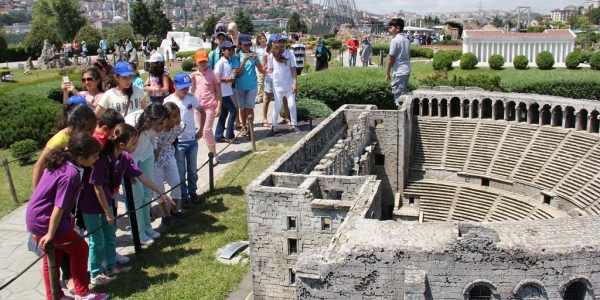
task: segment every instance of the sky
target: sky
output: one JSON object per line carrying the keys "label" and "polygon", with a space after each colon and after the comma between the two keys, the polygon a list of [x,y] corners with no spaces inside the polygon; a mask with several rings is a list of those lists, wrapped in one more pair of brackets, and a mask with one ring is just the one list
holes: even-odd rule
{"label": "sky", "polygon": [[[498,9],[508,11],[512,11],[521,5],[526,5],[531,7],[531,11],[548,15],[550,11],[557,8],[562,8],[569,5],[574,5],[578,6],[582,5],[584,0],[579,0],[579,2],[564,0],[530,0],[526,1],[518,0],[506,0],[502,1],[482,0],[460,0],[456,1],[448,0],[430,0],[425,2],[406,0],[354,0],[358,10],[363,10],[378,14],[386,14],[390,12],[402,10],[422,14],[438,12],[467,11],[474,11],[478,9],[478,3],[481,2],[483,9]],[[320,0],[320,4],[326,2],[326,0]],[[333,2],[334,0],[328,0]]]}

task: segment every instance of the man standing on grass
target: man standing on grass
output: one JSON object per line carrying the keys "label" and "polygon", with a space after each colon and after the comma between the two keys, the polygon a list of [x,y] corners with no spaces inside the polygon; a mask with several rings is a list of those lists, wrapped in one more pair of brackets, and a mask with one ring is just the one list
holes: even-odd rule
{"label": "man standing on grass", "polygon": [[[404,26],[404,20],[400,18],[393,18],[389,23],[389,31],[392,38],[390,43],[388,61],[386,73],[386,81],[391,82],[393,96],[396,102],[400,96],[406,93],[409,77],[411,72],[410,59],[410,42],[402,33]],[[389,75],[393,69],[392,77]]]}
{"label": "man standing on grass", "polygon": [[349,58],[348,62],[350,67],[354,67],[356,65],[356,61],[358,49],[360,43],[356,37],[356,35],[352,35],[351,37],[352,38],[347,41],[347,45],[349,49]]}

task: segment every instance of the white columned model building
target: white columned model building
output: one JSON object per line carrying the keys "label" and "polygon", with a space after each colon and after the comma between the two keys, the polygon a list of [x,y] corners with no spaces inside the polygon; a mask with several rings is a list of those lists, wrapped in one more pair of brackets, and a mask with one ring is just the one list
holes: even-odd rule
{"label": "white columned model building", "polygon": [[477,57],[479,62],[488,62],[489,56],[497,54],[502,55],[505,61],[511,64],[517,55],[524,55],[528,58],[530,62],[534,62],[538,53],[542,51],[548,51],[554,55],[555,63],[564,63],[566,55],[574,50],[576,36],[571,30],[563,29],[561,30],[546,30],[541,33],[530,33],[504,32],[500,30],[464,30],[462,35],[463,43],[463,53],[474,53]]}

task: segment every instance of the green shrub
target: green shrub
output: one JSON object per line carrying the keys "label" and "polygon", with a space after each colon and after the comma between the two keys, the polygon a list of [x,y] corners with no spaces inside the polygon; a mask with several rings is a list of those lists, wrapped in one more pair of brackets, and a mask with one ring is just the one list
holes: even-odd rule
{"label": "green shrub", "polygon": [[529,61],[527,57],[524,55],[518,55],[514,58],[513,62],[514,68],[520,70],[524,70],[528,68]]}
{"label": "green shrub", "polygon": [[462,57],[460,61],[460,68],[466,70],[470,70],[475,68],[478,62],[478,59],[476,55],[472,53],[465,53]]}
{"label": "green shrub", "polygon": [[527,28],[527,32],[530,33],[539,33],[543,32],[547,29],[546,26],[528,26]]}
{"label": "green shrub", "polygon": [[565,59],[565,63],[566,67],[570,69],[577,69],[580,63],[581,57],[581,54],[575,51],[568,54]]}
{"label": "green shrub", "polygon": [[590,61],[591,57],[593,54],[593,52],[589,51],[582,51],[581,48],[576,48],[574,52],[575,52],[579,53],[580,57],[580,63],[587,63]]}
{"label": "green shrub", "polygon": [[75,69],[74,67],[66,67],[58,69],[58,74],[61,76],[66,76],[70,75],[74,73]]}
{"label": "green shrub", "polygon": [[[75,37],[75,40],[79,43],[86,41],[86,46],[88,50],[88,55],[95,55],[98,51],[99,46],[99,42],[102,38],[102,32],[98,29],[89,25],[86,25],[80,28]],[[80,51],[82,48],[80,45]]]}
{"label": "green shrub", "polygon": [[419,80],[420,85],[433,87],[438,86],[454,86],[475,87],[479,87],[489,91],[501,91],[500,79],[498,76],[478,75],[474,75],[474,74],[463,77],[457,76],[455,75],[450,79],[445,71],[436,71],[435,73],[426,75],[426,78]]}
{"label": "green shrub", "polygon": [[452,69],[452,61],[453,63],[452,57],[449,52],[445,51],[438,51],[433,57],[433,69],[436,70],[448,70]]}
{"label": "green shrub", "polygon": [[26,61],[29,57],[30,55],[25,51],[25,47],[21,45],[9,45],[6,52],[6,58],[2,58],[2,62],[6,61],[13,62],[22,61]]}
{"label": "green shrub", "polygon": [[591,55],[589,62],[591,69],[596,70],[600,70],[600,52],[596,52]]}
{"label": "green shrub", "polygon": [[372,54],[373,56],[377,56],[380,55],[380,52],[383,51],[385,56],[389,54],[389,44],[372,44]]}
{"label": "green shrub", "polygon": [[[385,71],[381,68],[338,68],[312,73],[298,78],[298,98],[318,99],[324,102],[329,107],[334,110],[345,104],[372,104],[381,109],[397,109],[391,90],[390,83],[385,81]],[[408,91],[412,91],[418,86],[418,82],[409,81]]]}
{"label": "green shrub", "polygon": [[459,41],[453,40],[445,40],[441,41],[437,41],[432,44],[443,45],[459,45]]}
{"label": "green shrub", "polygon": [[324,39],[335,38],[335,34],[324,34],[322,38]]}
{"label": "green shrub", "polygon": [[[192,57],[193,59],[194,54],[198,51],[196,50],[192,51],[180,51],[176,53],[176,57],[186,59],[184,58]],[[203,49],[207,51],[207,53],[210,53],[210,49]]]}
{"label": "green shrub", "polygon": [[194,62],[192,60],[186,59],[182,61],[181,66],[182,70],[187,72],[188,71],[192,71],[192,70],[195,66]]}
{"label": "green shrub", "polygon": [[[418,47],[414,45],[410,45],[410,53],[411,57],[418,57],[427,58],[431,59],[433,56],[433,49],[428,48]],[[387,55],[389,54],[389,44],[373,44],[372,47],[372,53],[375,57],[379,55],[381,51],[384,51],[384,54]]]}
{"label": "green shrub", "polygon": [[[306,120],[318,118],[326,118],[334,112],[322,101],[310,99],[302,99],[298,98],[296,103],[297,113],[297,120]],[[280,116],[284,117],[284,109],[282,108],[280,112]]]}
{"label": "green shrub", "polygon": [[314,35],[310,35],[308,38],[309,43],[311,41],[316,41],[316,39]]}
{"label": "green shrub", "polygon": [[558,96],[579,99],[591,99],[600,100],[600,83],[595,76],[590,76],[590,71],[581,70],[576,72],[570,71],[567,77],[561,72],[543,72],[537,71],[533,77],[531,71],[514,73],[509,76],[503,77],[501,86],[504,91],[518,93],[532,93],[537,94]]}
{"label": "green shrub", "polygon": [[330,37],[332,38],[327,38],[326,41],[325,45],[330,49],[332,49],[337,50],[342,48],[342,44],[341,41],[336,40],[334,37]]}
{"label": "green shrub", "polygon": [[[0,148],[5,148],[18,141],[28,139],[32,139],[39,145],[44,145],[49,138],[50,131],[54,124],[58,114],[61,110],[62,105],[57,103],[37,94],[27,94],[15,89],[9,95],[4,93],[0,94],[0,105],[3,109],[0,112]],[[34,90],[30,84],[21,88]]]}
{"label": "green shrub", "polygon": [[19,159],[20,163],[25,164],[29,163],[33,154],[39,150],[37,144],[34,140],[30,139],[26,139],[14,143],[11,145],[10,150],[11,156],[16,159]]}
{"label": "green shrub", "polygon": [[537,55],[536,59],[536,63],[539,69],[544,70],[548,70],[552,68],[555,62],[554,57],[549,51],[542,51]]}
{"label": "green shrub", "polygon": [[501,55],[495,54],[497,55],[493,55],[490,57],[488,62],[491,69],[497,70],[501,70],[503,68],[504,64],[504,59],[502,55]]}
{"label": "green shrub", "polygon": [[462,50],[444,50],[444,51],[449,53],[451,57],[452,61],[459,61],[463,55]]}

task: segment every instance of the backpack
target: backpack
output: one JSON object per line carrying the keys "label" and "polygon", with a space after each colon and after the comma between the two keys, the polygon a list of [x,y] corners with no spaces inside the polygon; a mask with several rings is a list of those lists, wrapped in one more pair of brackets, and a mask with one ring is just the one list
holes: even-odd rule
{"label": "backpack", "polygon": [[169,94],[171,94],[175,93],[175,86],[173,81],[170,76],[168,76],[169,84]]}

